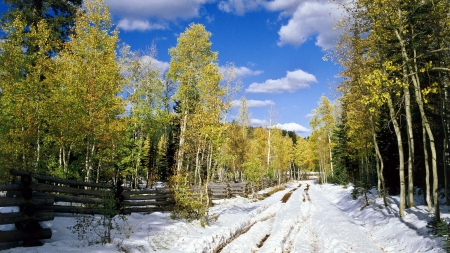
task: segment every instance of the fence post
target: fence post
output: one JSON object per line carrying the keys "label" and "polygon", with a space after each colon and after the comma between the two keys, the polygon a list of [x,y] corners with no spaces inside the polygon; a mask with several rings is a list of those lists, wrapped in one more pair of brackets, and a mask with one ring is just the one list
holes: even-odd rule
{"label": "fence post", "polygon": [[[19,205],[20,209],[24,214],[25,218],[26,219],[15,223],[15,228],[26,235],[23,239],[23,246],[26,247],[37,246],[41,246],[44,244],[37,239],[38,235],[43,233],[43,229],[39,223],[34,217],[36,213],[36,207],[31,201],[33,196],[32,183],[32,177],[29,175],[21,175],[21,183],[23,187],[21,191],[22,199],[29,203]],[[46,237],[51,238],[51,230],[46,229]]]}
{"label": "fence post", "polygon": [[116,184],[117,185],[113,186],[114,194],[114,198],[116,202],[115,208],[114,209],[119,211],[122,214],[126,213],[125,212],[123,202],[125,198],[123,194],[124,189],[122,180],[119,179]]}

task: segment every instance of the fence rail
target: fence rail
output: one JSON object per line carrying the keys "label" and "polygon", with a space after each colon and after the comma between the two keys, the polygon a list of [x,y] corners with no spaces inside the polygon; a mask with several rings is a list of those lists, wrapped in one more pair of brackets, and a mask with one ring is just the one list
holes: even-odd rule
{"label": "fence rail", "polygon": [[134,191],[126,187],[119,181],[115,184],[109,183],[95,183],[64,179],[18,170],[11,170],[10,174],[14,177],[13,183],[0,185],[0,191],[6,191],[6,197],[0,197],[0,207],[6,207],[19,206],[19,212],[5,213],[0,213],[0,225],[14,224],[17,230],[0,231],[0,243],[24,241],[24,245],[39,245],[39,240],[51,238],[51,229],[41,227],[39,222],[53,220],[56,213],[103,214],[142,212],[169,211],[173,209],[174,202],[173,195],[170,190],[166,189]]}
{"label": "fence rail", "polygon": [[[0,213],[0,225],[14,224],[17,230],[0,231],[0,243],[24,241],[24,245],[36,246],[40,244],[39,240],[52,238],[51,228],[42,228],[39,222],[53,220],[56,213],[100,214],[119,213],[128,214],[132,212],[143,212],[172,211],[175,204],[173,193],[171,189],[156,189],[134,190],[124,186],[120,180],[116,184],[84,182],[64,179],[18,170],[11,170],[10,174],[15,177],[11,184],[0,184],[0,191],[7,191],[6,197],[0,197],[0,207],[6,207],[19,206],[19,212]],[[276,181],[268,180],[256,185],[247,183],[208,183],[208,193],[211,199],[221,199],[239,196],[246,197],[253,192],[276,185]],[[192,186],[191,191],[195,192],[197,188]]]}

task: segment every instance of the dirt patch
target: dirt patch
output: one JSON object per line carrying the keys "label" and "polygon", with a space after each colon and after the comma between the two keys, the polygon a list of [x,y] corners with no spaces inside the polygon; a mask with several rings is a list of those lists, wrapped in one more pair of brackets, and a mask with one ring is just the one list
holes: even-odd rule
{"label": "dirt patch", "polygon": [[299,188],[294,188],[296,189],[293,189],[287,193],[285,194],[281,200],[282,203],[286,203],[294,191],[298,189]]}
{"label": "dirt patch", "polygon": [[270,235],[271,234],[267,234],[257,245],[258,248],[261,248],[266,240],[267,240]]}
{"label": "dirt patch", "polygon": [[306,200],[311,201],[311,199],[308,192],[309,188],[309,184],[308,183],[305,189],[304,188],[303,198],[303,202],[307,201],[305,200],[308,199]]}

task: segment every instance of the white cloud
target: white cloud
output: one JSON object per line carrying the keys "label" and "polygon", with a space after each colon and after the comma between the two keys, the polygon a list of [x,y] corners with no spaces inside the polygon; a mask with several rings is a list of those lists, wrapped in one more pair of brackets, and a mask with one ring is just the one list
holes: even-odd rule
{"label": "white cloud", "polygon": [[[311,130],[303,126],[296,123],[291,123],[279,124],[279,123],[275,125],[272,127],[277,127],[275,128],[288,131],[292,131],[298,133],[307,133],[311,131]],[[263,120],[251,118],[251,125],[255,127],[267,127],[269,126],[269,122],[267,120]]]}
{"label": "white cloud", "polygon": [[[339,31],[332,29],[340,15],[340,11],[337,10],[337,4],[319,1],[304,1],[300,3],[292,14],[287,24],[282,26],[279,31],[279,40],[278,45],[281,46],[288,44],[299,46],[305,42],[309,38],[316,35],[316,45],[321,47],[324,49],[332,49],[335,45],[335,39],[339,36]],[[281,14],[289,15],[292,10],[292,6],[290,6]]]}
{"label": "white cloud", "polygon": [[119,16],[128,18],[132,17],[137,18],[155,18],[165,20],[175,20],[179,18],[186,19],[198,16],[200,7],[211,0],[126,0],[128,1],[120,0],[105,0],[105,2],[109,7],[111,12]]}
{"label": "white cloud", "polygon": [[270,1],[265,3],[266,10],[267,9],[271,11],[282,11],[281,16],[281,17],[286,16],[290,16],[295,12],[297,8],[301,3],[305,1],[306,0],[273,0],[275,1]]}
{"label": "white cloud", "polygon": [[[250,76],[255,76],[259,75],[264,72],[261,70],[252,70],[246,67],[234,67],[234,64],[228,64],[230,65],[220,67],[220,70],[222,74],[222,79],[227,80],[225,79],[229,78],[240,81],[243,78]],[[230,72],[234,69],[234,73]]]}
{"label": "white cloud", "polygon": [[263,73],[263,71],[259,70],[252,70],[246,67],[242,67],[244,66],[235,68],[235,74],[237,78],[241,78],[249,76],[255,76],[259,75]]}
{"label": "white cloud", "polygon": [[268,126],[269,122],[265,120],[261,120],[252,118],[251,121],[251,125],[255,127],[264,127]]}
{"label": "white cloud", "polygon": [[143,62],[142,63],[146,64],[150,63],[150,67],[153,69],[157,69],[159,72],[160,76],[164,76],[162,75],[169,70],[170,65],[168,62],[160,61],[158,59],[148,56],[143,56],[139,59]]}
{"label": "white cloud", "polygon": [[121,29],[125,31],[129,31],[136,30],[140,31],[157,30],[162,30],[167,28],[168,27],[164,24],[160,23],[153,23],[153,24],[146,20],[130,20],[126,18],[119,21],[118,26]]}
{"label": "white cloud", "polygon": [[299,89],[308,88],[310,87],[310,83],[318,83],[314,75],[308,73],[301,70],[296,70],[294,71],[287,71],[286,77],[274,80],[272,79],[267,80],[263,83],[252,83],[246,91],[250,93],[273,93],[294,92]]}
{"label": "white cloud", "polygon": [[167,21],[175,21],[178,19],[185,19],[185,20],[201,16],[200,11],[203,4],[210,2],[215,2],[215,0],[126,0],[105,0],[105,4],[107,4],[111,13],[118,17],[119,21],[119,27],[124,30],[137,30],[142,31],[160,29],[165,29]]}
{"label": "white cloud", "polygon": [[[263,100],[265,101],[259,100],[247,100],[247,104],[248,108],[257,107],[273,106],[276,104],[271,100]],[[241,105],[241,100],[233,100],[231,103],[233,107],[240,107]]]}
{"label": "white cloud", "polygon": [[342,14],[338,9],[338,5],[332,2],[325,0],[234,0],[220,0],[218,6],[219,9],[228,13],[233,13],[237,15],[243,15],[247,12],[256,10],[260,8],[264,8],[269,11],[276,12],[280,12],[279,20],[288,19],[287,23],[281,26],[278,32],[279,36],[278,46],[281,46],[290,44],[297,47],[304,43],[308,39],[314,36],[316,39],[316,45],[325,49],[332,49],[335,45],[335,40],[340,33],[332,28]]}
{"label": "white cloud", "polygon": [[154,64],[155,64],[157,69],[160,71],[160,75],[162,76],[169,70],[170,64],[170,63],[157,60],[158,59],[154,59],[153,65]]}
{"label": "white cloud", "polygon": [[298,133],[305,133],[310,132],[310,129],[307,128],[303,126],[296,123],[286,123],[284,124],[276,124],[275,126],[276,128],[288,131],[292,131]]}
{"label": "white cloud", "polygon": [[226,0],[222,1],[219,1],[218,6],[218,8],[224,12],[231,13],[233,13],[237,15],[243,15],[247,12],[254,10],[261,6],[265,3],[264,0]]}
{"label": "white cloud", "polygon": [[305,115],[305,118],[311,118],[315,115],[312,113],[308,113],[310,114]]}

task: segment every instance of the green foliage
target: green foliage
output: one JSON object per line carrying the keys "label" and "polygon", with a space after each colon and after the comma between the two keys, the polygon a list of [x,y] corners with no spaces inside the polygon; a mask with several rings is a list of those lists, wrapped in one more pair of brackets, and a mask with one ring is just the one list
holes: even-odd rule
{"label": "green foliage", "polygon": [[[34,1],[12,0],[4,0],[3,2],[9,6],[9,10],[3,13],[0,22],[0,26],[13,21],[18,16],[22,16],[25,23],[28,28],[36,27],[38,23],[43,22],[47,23],[50,31],[51,50],[58,50],[63,42],[67,39],[69,35],[73,33],[72,27],[73,27],[77,10],[82,4],[82,0],[46,0]],[[41,50],[32,40],[24,40],[24,44],[34,52]]]}
{"label": "green foliage", "polygon": [[208,214],[208,209],[210,205],[210,200],[206,190],[206,186],[198,188],[194,190],[190,188],[187,178],[180,173],[172,177],[174,197],[176,203],[173,210],[172,214],[172,218],[177,219],[185,219],[188,221],[199,220],[202,226],[209,224],[210,218]]}
{"label": "green foliage", "polygon": [[347,170],[341,167],[335,167],[334,174],[334,175],[329,177],[328,180],[329,183],[333,183],[343,185],[347,185],[350,181],[350,179],[347,173]]}
{"label": "green foliage", "polygon": [[438,237],[442,237],[442,238],[445,243],[447,248],[447,252],[449,252],[450,246],[450,228],[449,224],[446,220],[442,218],[438,220],[435,216],[428,222],[427,226],[429,233]]}
{"label": "green foliage", "polygon": [[361,181],[357,181],[356,184],[355,184],[351,194],[353,199],[355,200],[359,197],[366,194],[369,190],[370,189],[370,185]]}

